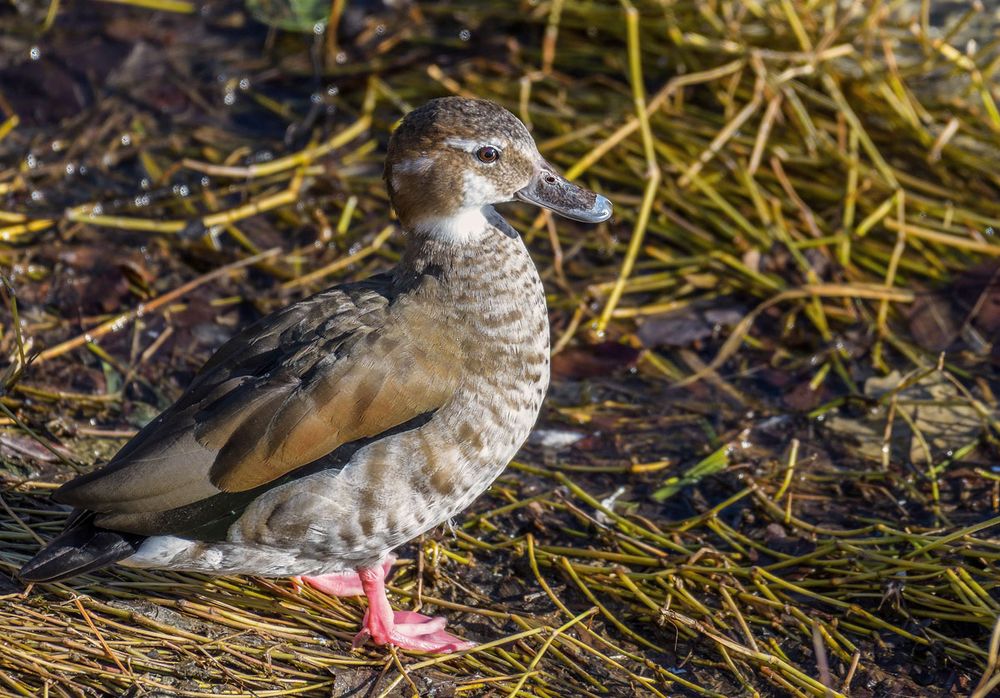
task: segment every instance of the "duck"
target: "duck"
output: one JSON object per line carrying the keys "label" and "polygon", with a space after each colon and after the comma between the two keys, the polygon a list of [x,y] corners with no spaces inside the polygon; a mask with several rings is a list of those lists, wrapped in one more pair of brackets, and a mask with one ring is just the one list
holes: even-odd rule
{"label": "duck", "polygon": [[543,283],[522,239],[493,206],[520,200],[585,223],[605,222],[612,214],[611,201],[564,178],[543,158],[526,126],[507,109],[482,98],[447,97],[431,100],[406,114],[389,138],[383,177],[406,244],[397,267],[366,279],[339,284],[271,313],[236,333],[209,358],[177,401],[146,425],[104,465],[63,484],[52,494],[53,501],[73,508],[64,530],[19,569],[25,583],[53,582],[115,564],[128,567],[295,579],[332,596],[364,595],[369,605],[354,645],[368,642],[421,652],[448,653],[474,646],[445,630],[446,620],[391,608],[385,586],[396,548],[460,514],[501,474],[527,438],[539,414],[549,381],[549,324]]}

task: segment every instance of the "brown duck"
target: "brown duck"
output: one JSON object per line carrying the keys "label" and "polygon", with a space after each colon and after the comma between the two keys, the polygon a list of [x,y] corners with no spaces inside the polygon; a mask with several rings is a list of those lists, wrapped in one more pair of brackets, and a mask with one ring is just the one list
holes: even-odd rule
{"label": "brown duck", "polygon": [[271,314],[235,335],[206,363],[179,400],[138,433],[106,466],[62,485],[52,499],[75,507],[65,531],[22,567],[21,578],[34,582],[58,580],[116,562],[127,566],[274,577],[295,576],[328,594],[365,594],[370,604],[358,640],[406,648],[443,653],[470,646],[444,630],[445,621],[390,608],[383,585],[395,548],[461,512],[496,479],[525,440],[538,414],[549,380],[549,331],[543,285],[520,237],[491,206],[520,198],[583,222],[600,222],[612,215],[609,200],[566,181],[541,157],[528,131],[515,116],[492,102],[452,97],[432,101],[408,114],[390,139],[385,170],[389,194],[408,242],[401,262],[395,269],[359,282],[336,286]]}

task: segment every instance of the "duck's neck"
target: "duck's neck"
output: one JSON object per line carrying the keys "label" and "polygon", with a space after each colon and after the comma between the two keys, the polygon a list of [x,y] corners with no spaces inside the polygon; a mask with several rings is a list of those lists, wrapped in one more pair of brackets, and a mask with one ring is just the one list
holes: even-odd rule
{"label": "duck's neck", "polygon": [[520,269],[526,260],[534,272],[534,267],[518,235],[491,206],[463,209],[448,217],[427,218],[406,228],[407,245],[401,263],[401,268],[419,275],[426,273],[465,276],[470,273],[479,273],[487,265],[505,267],[515,263]]}
{"label": "duck's neck", "polygon": [[544,290],[535,265],[519,235],[494,211],[490,209],[484,213],[480,228],[465,231],[460,237],[446,237],[441,229],[430,232],[418,230],[410,232],[405,253],[398,269],[400,283],[421,289],[416,293],[427,293],[439,321],[457,323],[476,334],[497,336],[496,341],[506,345],[528,347],[548,348],[548,322]]}

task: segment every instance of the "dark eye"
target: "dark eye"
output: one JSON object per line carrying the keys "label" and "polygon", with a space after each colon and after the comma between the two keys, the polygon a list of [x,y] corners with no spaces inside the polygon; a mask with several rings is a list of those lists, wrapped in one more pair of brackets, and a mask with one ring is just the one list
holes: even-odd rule
{"label": "dark eye", "polygon": [[500,154],[497,148],[490,146],[485,146],[480,148],[476,151],[476,155],[479,160],[484,163],[491,163],[496,162],[499,158]]}

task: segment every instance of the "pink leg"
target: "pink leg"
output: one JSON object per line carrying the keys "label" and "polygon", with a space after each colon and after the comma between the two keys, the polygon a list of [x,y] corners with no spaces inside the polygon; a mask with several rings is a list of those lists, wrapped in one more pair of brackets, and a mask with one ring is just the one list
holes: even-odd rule
{"label": "pink leg", "polygon": [[444,618],[432,618],[410,611],[393,611],[386,596],[384,581],[386,575],[383,567],[358,569],[358,575],[370,608],[364,617],[362,631],[355,637],[354,646],[361,646],[370,638],[378,645],[392,644],[402,649],[438,653],[447,653],[471,648],[476,644],[465,641],[443,630],[446,623]]}
{"label": "pink leg", "polygon": [[[303,583],[319,591],[334,596],[358,596],[366,594],[357,572],[346,572],[316,576],[304,576],[292,578],[293,585],[298,589]],[[396,559],[395,555],[390,554],[381,565],[383,577],[387,577]]]}

